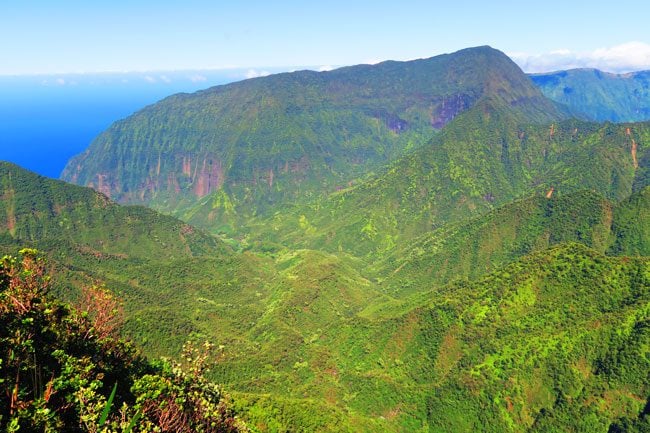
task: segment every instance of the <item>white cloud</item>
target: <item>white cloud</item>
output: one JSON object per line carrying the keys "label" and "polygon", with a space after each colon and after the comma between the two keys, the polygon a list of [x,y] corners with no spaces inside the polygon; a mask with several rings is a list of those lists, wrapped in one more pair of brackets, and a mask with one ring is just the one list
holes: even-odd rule
{"label": "white cloud", "polygon": [[207,77],[206,77],[203,75],[198,74],[194,74],[194,75],[189,76],[190,81],[195,82],[193,83],[203,82],[207,81]]}
{"label": "white cloud", "polygon": [[382,62],[386,60],[375,58],[371,58],[363,61],[362,64],[365,64],[374,65]]}
{"label": "white cloud", "polygon": [[157,81],[154,77],[147,75],[148,76],[144,76],[145,81],[146,81],[150,83],[155,83]]}
{"label": "white cloud", "polygon": [[62,86],[66,84],[66,82],[64,78],[57,78],[55,81],[56,84]]}
{"label": "white cloud", "polygon": [[650,69],[650,44],[634,41],[610,47],[599,48],[588,52],[576,52],[566,49],[560,49],[542,54],[510,53],[511,58],[526,72],[547,72],[559,70],[578,68],[595,68],[605,71],[619,73]]}
{"label": "white cloud", "polygon": [[319,67],[318,70],[320,72],[330,71],[334,69],[334,67],[330,65],[323,65]]}
{"label": "white cloud", "polygon": [[170,83],[173,81],[170,78],[165,75],[160,75],[160,80],[166,83]]}
{"label": "white cloud", "polygon": [[250,69],[246,72],[245,77],[246,79],[261,77],[270,75],[270,72],[263,70],[262,71],[258,71],[254,69]]}

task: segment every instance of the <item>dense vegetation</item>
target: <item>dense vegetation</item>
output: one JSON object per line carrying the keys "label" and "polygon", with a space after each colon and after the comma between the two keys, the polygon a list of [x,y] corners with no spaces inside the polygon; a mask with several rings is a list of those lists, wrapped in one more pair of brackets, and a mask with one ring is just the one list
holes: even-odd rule
{"label": "dense vegetation", "polygon": [[515,199],[533,194],[558,196],[585,189],[615,201],[622,200],[649,184],[650,153],[647,144],[650,140],[650,123],[602,125],[571,120],[549,125],[526,124],[527,119],[497,101],[486,101],[458,116],[424,147],[394,162],[383,171],[356,185],[321,199],[287,209],[279,209],[273,217],[255,220],[250,223],[252,239],[269,248],[276,244],[346,252],[372,260],[381,259],[400,245],[405,245],[419,235],[484,214]]}
{"label": "dense vegetation", "polygon": [[[340,409],[343,414],[332,431],[549,431],[605,431],[616,419],[642,414],[649,395],[648,314],[650,271],[648,259],[610,259],[575,243],[536,253],[474,282],[462,282],[424,292],[399,304],[392,302],[332,321],[329,311],[331,294],[341,290],[332,274],[320,277],[319,291],[291,292],[265,319],[262,330],[252,335],[263,350],[272,345],[270,353],[247,354],[244,359],[231,359],[220,365],[216,377],[252,394],[264,391],[296,399],[306,394]],[[251,397],[248,418],[269,422],[269,403]],[[301,421],[301,417],[280,412],[286,410],[286,402],[270,412],[282,420]],[[322,410],[310,420],[334,416],[330,411]],[[270,363],[264,369],[254,367],[264,361]]]}
{"label": "dense vegetation", "polygon": [[456,224],[450,224],[421,236],[410,243],[398,249],[377,264],[379,272],[387,276],[383,284],[386,290],[397,295],[419,289],[432,281],[443,282],[458,279],[475,279],[529,253],[543,250],[551,246],[567,242],[579,242],[600,252],[615,255],[635,255],[650,256],[650,239],[646,234],[648,217],[650,186],[646,188],[621,204],[614,204],[594,192],[582,191],[547,198],[542,195],[535,195],[505,205],[485,215]]}
{"label": "dense vegetation", "polygon": [[35,251],[26,249],[21,251],[21,259],[7,256],[0,259],[0,384],[3,390],[0,394],[0,427],[3,431],[130,432],[230,432],[249,431],[232,414],[219,387],[205,379],[210,346],[187,345],[182,363],[165,361],[157,364],[147,363],[128,342],[118,339],[119,303],[106,289],[88,287],[87,296],[77,309],[49,299],[47,291],[50,283],[44,272],[44,264]]}
{"label": "dense vegetation", "polygon": [[[606,431],[613,422],[618,426],[638,425],[648,393],[647,334],[649,273],[647,259],[612,259],[565,241],[578,241],[604,252],[647,254],[648,187],[619,204],[613,204],[592,191],[547,197],[537,195],[499,208],[483,216],[435,231],[410,246],[402,245],[368,271],[359,259],[309,250],[274,252],[275,260],[250,257],[248,262],[232,252],[220,259],[208,256],[143,263],[136,255],[118,260],[92,260],[69,250],[70,269],[58,264],[61,276],[84,270],[118,288],[125,299],[126,330],[150,353],[179,353],[184,336],[194,333],[224,345],[223,358],[209,376],[233,390],[235,408],[259,431],[412,431],[425,430],[462,431],[473,428],[515,431],[550,431],[572,425],[576,413],[590,414],[584,431]],[[633,375],[614,382],[610,370],[599,370],[603,356],[623,350],[638,350],[619,367]],[[55,260],[62,260],[62,244],[42,242]],[[574,363],[583,376],[554,372]],[[559,307],[571,298],[570,311],[581,312],[575,318]],[[430,275],[437,261],[449,275]],[[503,387],[504,376],[513,377],[519,387]],[[538,252],[504,268],[499,267],[533,251]],[[56,183],[24,172],[25,179]],[[140,301],[131,291],[138,290],[148,295]],[[528,345],[521,348],[519,342],[535,335]],[[606,311],[608,320],[593,328],[594,321],[602,321]],[[463,280],[447,286],[443,282],[459,278]],[[560,327],[572,333],[555,335]],[[94,202],[97,194],[85,189]],[[249,267],[264,266],[254,274]],[[514,327],[513,318],[525,321]],[[632,334],[623,333],[623,322]],[[613,403],[626,399],[620,408]],[[74,191],[81,188],[60,184]],[[221,282],[212,280],[221,273]],[[104,399],[111,389],[103,389]]]}
{"label": "dense vegetation", "polygon": [[[0,250],[13,253],[24,246],[37,247],[47,256],[57,277],[51,291],[76,304],[88,303],[88,287],[109,287],[92,292],[124,300],[124,332],[150,357],[181,356],[188,335],[219,345],[218,362],[206,376],[232,391],[232,407],[254,431],[393,432],[464,431],[509,432],[648,432],[650,411],[650,176],[650,124],[601,124],[563,118],[567,112],[541,96],[526,76],[500,52],[483,47],[429,59],[352,67],[326,73],[302,72],[249,80],[188,95],[176,95],[115,124],[69,165],[65,177],[105,193],[42,178],[9,164],[0,165]],[[139,206],[119,206],[111,198],[163,208],[220,235],[224,242],[178,220]],[[103,380],[96,390],[97,407],[110,396],[111,382]],[[138,367],[162,376],[176,372],[138,360]],[[137,398],[128,393],[126,422],[138,413]]]}
{"label": "dense vegetation", "polygon": [[533,82],[540,87],[544,95],[555,101],[566,105],[576,114],[597,121],[632,122],[650,120],[650,71],[645,71],[623,74],[614,74],[592,69],[576,69],[572,70],[530,75]]}

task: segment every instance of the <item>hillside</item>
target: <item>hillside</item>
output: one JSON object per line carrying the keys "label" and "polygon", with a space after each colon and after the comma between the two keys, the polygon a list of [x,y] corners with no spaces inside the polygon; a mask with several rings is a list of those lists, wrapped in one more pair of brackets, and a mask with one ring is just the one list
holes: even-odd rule
{"label": "hillside", "polygon": [[649,186],[623,202],[613,203],[594,192],[584,190],[550,197],[539,194],[509,203],[474,219],[444,226],[398,248],[389,256],[375,264],[377,274],[386,276],[382,286],[384,291],[402,297],[406,294],[420,292],[424,289],[456,280],[474,280],[532,252],[541,251],[555,245],[568,242],[578,242],[600,252],[615,255],[650,256],[650,239],[645,232],[650,223]]}
{"label": "hillside", "polygon": [[[610,425],[620,418],[636,419],[644,411],[650,391],[647,354],[650,269],[647,258],[609,258],[578,244],[563,244],[522,258],[476,281],[452,284],[421,294],[403,304],[330,321],[318,299],[302,298],[295,309],[271,309],[265,319],[264,331],[248,336],[262,347],[273,347],[271,354],[263,350],[224,360],[215,372],[216,380],[239,392],[234,394],[251,425],[276,426],[262,431],[281,431],[299,426],[320,426],[320,431],[455,431],[515,432],[572,431],[607,432]],[[296,335],[305,326],[306,332]]]}
{"label": "hillside", "polygon": [[633,122],[650,120],[650,71],[645,71],[622,74],[613,74],[594,69],[576,69],[571,70],[529,75],[532,80],[547,97],[570,108],[573,113],[595,121]]}
{"label": "hillside", "polygon": [[[650,292],[650,122],[613,124],[566,118],[568,110],[548,100],[509,58],[487,46],[428,59],[355,66],[322,73],[303,71],[253,79],[165,99],[111,126],[67,166],[63,178],[94,189],[45,179],[8,164],[0,165],[0,250],[13,252],[24,246],[41,249],[66,285],[55,285],[56,294],[78,303],[80,286],[106,287],[125,304],[124,332],[149,356],[178,356],[187,336],[209,341],[219,348],[218,362],[206,376],[233,392],[234,408],[254,431],[384,432],[613,432],[647,428],[650,401],[649,318]],[[144,207],[117,203],[143,204],[179,217],[185,222]],[[229,244],[210,236],[209,232],[220,234]]]}
{"label": "hillside", "polygon": [[214,231],[230,231],[247,217],[268,213],[295,201],[344,188],[357,178],[404,153],[425,143],[441,128],[457,116],[487,97],[497,99],[533,121],[548,122],[562,117],[562,111],[543,96],[526,75],[503,53],[488,47],[478,47],[427,59],[354,66],[327,72],[300,71],[247,80],[194,93],[174,95],[116,123],[94,140],[86,151],[71,160],[62,174],[62,179],[93,188],[122,203],[142,203],[174,214],[186,221]]}
{"label": "hillside", "polygon": [[515,199],[533,194],[557,196],[584,189],[592,190],[610,200],[619,201],[648,185],[650,128],[648,123],[614,125],[589,123],[573,120],[545,125],[529,124],[526,119],[499,101],[484,100],[476,106],[459,115],[425,146],[389,165],[386,169],[358,184],[311,203],[278,210],[274,216],[251,223],[252,237],[264,248],[280,245],[348,253],[371,260],[381,259],[393,250],[423,234],[442,227],[449,223],[469,220]]}
{"label": "hillside", "polygon": [[116,204],[105,196],[90,189],[73,185],[36,175],[10,163],[0,161],[0,234],[24,242],[43,240],[60,240],[74,244],[86,253],[101,256],[122,255],[128,250],[128,258],[165,261],[177,258],[227,254],[228,248],[216,239],[174,218],[166,216],[147,208],[139,206],[124,207]]}
{"label": "hillside", "polygon": [[[8,163],[0,163],[0,216],[0,253],[16,254],[19,249],[27,246],[39,249],[52,262],[52,272],[59,277],[53,289],[58,296],[73,302],[77,302],[82,287],[105,285],[124,301],[126,317],[125,332],[151,355],[169,355],[178,352],[190,333],[208,335],[226,341],[232,336],[215,329],[214,315],[218,315],[224,323],[241,323],[246,315],[262,314],[260,303],[268,296],[264,287],[271,278],[269,263],[250,255],[237,255],[220,241],[176,219],[140,206],[121,206],[89,188],[81,187],[42,177]],[[238,301],[225,299],[234,291],[238,292]]]}
{"label": "hillside", "polygon": [[[471,431],[481,426],[482,431],[552,431],[569,427],[605,432],[610,424],[638,418],[649,390],[646,361],[640,355],[647,344],[646,325],[650,267],[645,258],[609,258],[579,245],[569,244],[541,250],[473,282],[461,282],[418,293],[397,302],[357,272],[362,263],[352,259],[314,251],[297,251],[276,258],[274,271],[254,277],[267,281],[268,297],[261,290],[247,300],[246,282],[230,275],[227,286],[207,282],[215,277],[206,261],[152,262],[132,270],[126,261],[121,270],[132,278],[138,274],[138,288],[150,287],[166,293],[171,281],[183,282],[184,290],[173,299],[151,298],[138,305],[137,334],[169,344],[193,332],[226,347],[211,377],[232,391],[235,409],[255,428],[265,431],[301,430],[402,432],[435,429],[446,431]],[[594,195],[586,193],[550,201],[543,199],[513,204],[526,219],[531,207],[553,208],[548,220],[557,224],[573,217],[575,209],[594,209],[593,216],[611,205]],[[575,226],[585,231],[584,241],[603,239],[600,219],[575,219]],[[621,204],[627,222],[642,211],[646,190]],[[575,229],[548,224],[556,229],[558,243],[570,238]],[[492,214],[491,220],[505,223],[503,214],[516,213],[505,208]],[[134,298],[127,297],[125,307],[128,319]],[[161,347],[144,345],[150,355]],[[180,319],[186,322],[180,329],[173,329]]]}

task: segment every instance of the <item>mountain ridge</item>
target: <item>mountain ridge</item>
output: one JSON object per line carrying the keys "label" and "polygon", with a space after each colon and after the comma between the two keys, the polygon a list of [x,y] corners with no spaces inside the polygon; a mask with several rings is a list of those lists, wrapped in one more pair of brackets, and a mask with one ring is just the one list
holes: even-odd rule
{"label": "mountain ridge", "polygon": [[573,113],[595,121],[629,122],[650,120],[650,71],[639,71],[621,74],[611,73],[592,68],[581,68],[544,73],[529,74],[532,80],[542,91],[549,98],[570,108]]}
{"label": "mountain ridge", "polygon": [[[344,187],[361,175],[428,141],[438,129],[485,97],[496,98],[532,121],[552,121],[566,116],[561,109],[544,97],[512,60],[496,49],[479,47],[441,56],[408,62],[386,62],[376,65],[354,66],[326,72],[301,71],[267,76],[216,87],[192,94],[174,95],[114,124],[96,139],[84,153],[72,159],[62,174],[62,179],[92,187],[122,202],[147,204],[205,227],[210,223],[226,231],[243,218],[263,213],[306,196],[315,196]],[[190,208],[198,202],[210,203],[199,215]]]}

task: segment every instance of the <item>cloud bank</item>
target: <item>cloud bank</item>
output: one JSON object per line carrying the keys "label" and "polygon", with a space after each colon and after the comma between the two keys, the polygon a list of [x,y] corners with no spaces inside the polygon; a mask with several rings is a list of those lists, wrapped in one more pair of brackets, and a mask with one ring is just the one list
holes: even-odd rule
{"label": "cloud bank", "polygon": [[559,70],[579,68],[596,68],[607,72],[622,73],[641,70],[650,70],[650,44],[634,41],[610,47],[599,48],[589,52],[576,52],[566,49],[561,49],[542,54],[510,53],[510,57],[526,72],[549,72]]}
{"label": "cloud bank", "polygon": [[203,75],[199,74],[194,74],[188,77],[191,82],[196,83],[203,82],[207,81],[207,77]]}
{"label": "cloud bank", "polygon": [[246,79],[261,77],[267,76],[271,74],[270,72],[265,70],[259,71],[255,69],[249,69],[244,75]]}

